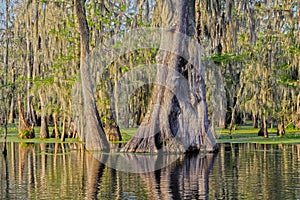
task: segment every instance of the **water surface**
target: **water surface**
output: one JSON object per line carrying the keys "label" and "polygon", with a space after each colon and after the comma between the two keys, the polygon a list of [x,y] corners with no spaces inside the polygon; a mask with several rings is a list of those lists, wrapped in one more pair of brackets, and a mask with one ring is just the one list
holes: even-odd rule
{"label": "water surface", "polygon": [[116,170],[105,165],[88,152],[84,151],[81,144],[38,144],[8,143],[8,153],[6,159],[0,154],[0,184],[1,192],[0,199],[300,199],[300,145],[225,144],[220,144],[220,150],[218,154],[183,155],[166,167],[153,172],[143,173],[132,173]]}

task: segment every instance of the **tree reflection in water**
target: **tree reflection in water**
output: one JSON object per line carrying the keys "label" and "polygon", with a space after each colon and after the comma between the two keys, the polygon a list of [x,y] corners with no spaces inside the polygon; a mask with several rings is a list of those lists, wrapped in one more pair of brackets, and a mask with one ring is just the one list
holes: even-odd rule
{"label": "tree reflection in water", "polygon": [[140,174],[142,178],[146,183],[149,194],[150,199],[208,199],[208,185],[209,173],[213,166],[216,154],[198,154],[196,155],[184,155],[178,159],[178,160],[167,167],[156,171]]}
{"label": "tree reflection in water", "polygon": [[[108,154],[91,154],[85,151],[81,144],[56,143],[55,144],[43,143],[38,144],[16,143],[7,143],[8,151],[7,158],[1,157],[1,163],[0,167],[1,177],[1,199],[77,199],[122,199],[127,198],[150,199],[206,198],[208,193],[208,174],[212,167],[215,155],[211,154],[203,155],[169,155],[149,157],[149,155],[137,154],[115,154],[116,156],[108,156]],[[119,171],[104,164],[110,163],[110,165],[117,163],[121,166],[120,159],[131,163],[131,167],[139,173],[134,173],[123,170]],[[165,168],[161,167],[167,164],[163,164],[169,160],[173,162]],[[151,172],[141,173],[146,168]],[[159,168],[159,170],[154,171],[152,170]]]}
{"label": "tree reflection in water", "polygon": [[[208,198],[208,183],[209,173],[213,166],[216,154],[190,154],[178,156],[179,155],[159,155],[129,154],[124,153],[113,156],[109,156],[105,157],[101,154],[92,154],[97,160],[102,161],[98,163],[105,163],[118,169],[120,168],[123,162],[127,164],[121,172],[109,167],[106,169],[111,172],[109,176],[117,189],[113,191],[109,194],[118,193],[113,196],[118,197],[123,196],[117,192],[120,191],[126,191],[123,183],[120,189],[120,179],[116,178],[128,173],[130,173],[125,171],[129,169],[132,174],[132,168],[136,170],[135,176],[139,176],[140,180],[140,184],[134,183],[130,185],[140,185],[145,188],[146,192],[147,198],[152,199],[204,199]],[[99,177],[99,174],[103,175],[103,165],[97,164],[99,170],[94,170],[94,175],[89,175],[92,177]],[[166,166],[166,164],[161,162],[166,162],[169,160],[173,161],[170,165],[162,168],[162,166]],[[106,184],[100,184],[100,191],[102,191],[101,186]],[[93,183],[98,184],[95,180]],[[130,162],[132,166],[128,166]],[[147,171],[144,174],[143,171]]]}
{"label": "tree reflection in water", "polygon": [[[131,154],[118,153],[108,154],[92,154],[85,151],[82,144],[61,143],[51,144],[46,143],[36,144],[7,143],[7,158],[0,154],[0,199],[205,199],[209,198],[216,199],[251,199],[260,198],[269,199],[274,197],[292,199],[300,199],[300,145],[225,144],[220,145],[220,150],[218,154],[179,155],[159,155]],[[123,170],[117,170],[111,166],[117,164],[118,169],[123,166]],[[140,173],[127,172],[128,168]]]}

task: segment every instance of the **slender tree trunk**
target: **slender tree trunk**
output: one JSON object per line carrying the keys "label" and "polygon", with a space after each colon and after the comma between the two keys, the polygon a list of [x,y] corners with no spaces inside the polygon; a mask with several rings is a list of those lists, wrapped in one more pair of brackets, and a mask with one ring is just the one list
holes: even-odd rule
{"label": "slender tree trunk", "polygon": [[32,70],[32,63],[31,56],[32,58],[31,51],[31,39],[30,41],[31,20],[30,15],[28,15],[26,21],[26,66],[27,78],[26,93],[27,91],[26,98],[26,120],[30,125],[33,123],[31,109],[31,99],[32,99],[30,91],[31,86]]}
{"label": "slender tree trunk", "polygon": [[41,119],[40,134],[40,138],[49,138],[49,131],[48,127],[47,118],[44,114],[41,115]]}
{"label": "slender tree trunk", "polygon": [[258,128],[258,114],[253,114],[253,128]]}
{"label": "slender tree trunk", "polygon": [[10,110],[9,114],[8,121],[9,124],[13,124],[14,122],[14,104],[15,104],[13,96],[12,95],[10,106]]}
{"label": "slender tree trunk", "polygon": [[267,120],[265,116],[263,116],[261,120],[261,124],[260,129],[258,133],[258,136],[265,136],[263,137],[268,138],[268,134],[267,127],[268,129],[267,124]]}
{"label": "slender tree trunk", "polygon": [[267,124],[267,120],[265,116],[263,118],[263,133],[265,138],[268,138],[268,134],[267,127],[268,129],[267,125],[268,126]]}
{"label": "slender tree trunk", "polygon": [[23,109],[23,103],[22,103],[20,94],[18,94],[18,102],[19,118],[18,133],[18,137],[23,139],[27,138],[26,139],[34,138],[35,136],[33,126],[29,126],[26,120],[25,119]]}
{"label": "slender tree trunk", "polygon": [[[106,134],[106,137],[111,141],[121,141],[122,139],[119,127],[116,120],[117,120],[116,115],[116,110],[115,106],[117,106],[115,102],[117,98],[114,98],[113,83],[113,77],[112,77],[107,80],[109,95],[107,95],[109,99],[109,103],[106,107],[106,116],[107,122],[104,129]],[[119,68],[115,67],[113,68],[116,69],[112,72],[110,73],[114,73],[116,77],[118,72],[117,69]]]}
{"label": "slender tree trunk", "polygon": [[297,115],[296,128],[298,128],[299,130],[300,126],[300,94],[299,92],[297,99]]}
{"label": "slender tree trunk", "polygon": [[67,129],[66,131],[67,127],[67,123],[66,116],[64,113],[63,120],[63,125],[61,137],[61,141],[65,141],[66,133],[67,135]]}
{"label": "slender tree trunk", "polygon": [[199,49],[195,48],[195,43],[187,44],[183,36],[193,37],[195,33],[195,0],[188,1],[184,0],[172,0],[163,2],[162,10],[162,26],[168,30],[162,33],[161,48],[170,50],[169,52],[161,50],[158,54],[157,61],[162,64],[157,66],[157,83],[154,87],[152,93],[152,98],[150,104],[150,109],[134,137],[127,143],[123,150],[129,152],[156,152],[160,151],[173,152],[187,152],[203,150],[206,151],[213,151],[217,148],[215,140],[209,128],[205,89],[203,71],[199,58]]}
{"label": "slender tree trunk", "polygon": [[[14,123],[14,113],[15,103],[14,94],[12,91],[11,96],[11,101],[9,113],[8,122],[10,124]],[[12,90],[16,89],[15,88],[14,83],[15,85],[15,71],[14,64],[13,62],[11,72],[12,80],[11,78],[12,82]]]}
{"label": "slender tree trunk", "polygon": [[282,119],[280,119],[276,122],[278,122],[277,133],[278,136],[282,136],[286,134],[285,133],[284,120]]}
{"label": "slender tree trunk", "polygon": [[55,133],[51,135],[54,135],[55,138],[60,138],[61,136],[61,134],[59,128],[58,122],[58,118],[56,113],[54,113],[52,114],[54,123],[54,128],[53,133]]}
{"label": "slender tree trunk", "polygon": [[84,125],[83,131],[85,132],[84,136],[85,146],[87,150],[92,150],[109,151],[109,145],[106,138],[102,125],[100,121],[100,117],[97,109],[92,89],[90,70],[90,60],[89,55],[90,57],[89,44],[89,31],[87,22],[86,17],[84,3],[85,5],[85,0],[75,0],[74,2],[75,10],[75,14],[77,18],[77,22],[79,26],[80,38],[81,45],[80,64],[80,74],[82,90],[83,100],[83,115],[85,120]]}
{"label": "slender tree trunk", "polygon": [[45,109],[45,105],[41,92],[39,92],[40,101],[41,105],[41,121],[40,134],[40,138],[49,138],[49,131],[47,122],[47,118]]}
{"label": "slender tree trunk", "polygon": [[[6,0],[6,8],[5,27],[6,31],[5,36],[6,34],[5,41],[5,67],[4,86],[4,91],[2,88],[2,98],[5,98],[3,94],[5,90],[8,94],[8,86],[7,82],[8,78],[9,56],[9,35],[8,37],[9,32],[8,28],[9,16],[9,2],[10,1]],[[4,108],[4,120],[3,124],[4,130],[4,137],[3,148],[2,152],[5,157],[5,163],[6,161],[7,149],[6,145],[7,131],[7,117],[8,109],[9,108]],[[7,100],[4,100],[5,104],[5,107],[7,106],[6,104]]]}
{"label": "slender tree trunk", "polygon": [[[232,130],[235,129],[234,127],[236,123],[236,114],[237,108],[238,108],[240,103],[240,99],[242,95],[244,88],[244,84],[242,80],[241,83],[242,81],[242,85],[241,85],[237,95],[236,98],[236,102],[234,102],[234,107],[232,108],[231,119],[229,130],[230,138],[232,138]],[[241,77],[244,75],[240,75]]]}
{"label": "slender tree trunk", "polygon": [[110,141],[121,141],[122,139],[121,134],[119,128],[119,127],[115,121],[111,121],[113,122],[107,124],[105,128],[105,132],[107,136],[107,139]]}
{"label": "slender tree trunk", "polygon": [[267,98],[269,91],[269,70],[267,66],[269,66],[269,52],[267,52],[266,61],[265,61],[267,65],[264,69],[263,67],[263,79],[262,83],[261,100],[262,105],[261,112],[262,116],[261,120],[261,126],[259,131],[258,136],[263,136],[266,138],[268,138],[267,123],[267,118],[268,114],[267,107]]}

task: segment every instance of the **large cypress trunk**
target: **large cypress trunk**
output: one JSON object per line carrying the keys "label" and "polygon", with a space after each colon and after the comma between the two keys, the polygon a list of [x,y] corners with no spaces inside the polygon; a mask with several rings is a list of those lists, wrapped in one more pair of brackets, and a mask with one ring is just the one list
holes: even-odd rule
{"label": "large cypress trunk", "polygon": [[82,90],[83,100],[83,117],[85,121],[83,123],[84,139],[82,138],[85,142],[85,146],[87,150],[92,150],[109,151],[109,145],[106,138],[100,119],[99,114],[97,110],[95,100],[93,95],[92,88],[90,70],[90,60],[89,55],[90,57],[89,44],[89,31],[84,6],[85,0],[75,0],[74,4],[75,8],[75,12],[77,19],[79,27],[81,47],[80,62],[80,74]]}
{"label": "large cypress trunk", "polygon": [[162,2],[162,26],[168,30],[162,32],[161,46],[157,58],[158,65],[157,69],[156,84],[153,89],[150,104],[150,108],[136,134],[126,145],[123,150],[129,152],[157,152],[161,150],[168,152],[184,152],[204,150],[207,151],[214,151],[217,149],[216,142],[209,128],[203,69],[200,62],[200,49],[196,49],[195,41],[191,42],[191,38],[195,33],[195,0],[171,0]]}

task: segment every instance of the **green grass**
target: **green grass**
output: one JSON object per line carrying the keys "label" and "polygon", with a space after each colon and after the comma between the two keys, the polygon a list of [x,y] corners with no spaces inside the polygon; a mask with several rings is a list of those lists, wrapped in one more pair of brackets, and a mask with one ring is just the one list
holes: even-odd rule
{"label": "green grass", "polygon": [[133,137],[137,130],[137,128],[125,128],[127,129],[122,129],[120,130],[122,138],[122,141],[117,141],[117,142],[115,141],[114,143],[125,143],[127,142]]}
{"label": "green grass", "polygon": [[277,136],[277,129],[275,128],[268,128],[269,138],[265,138],[260,136],[257,136],[259,129],[252,128],[252,124],[251,123],[247,123],[246,125],[238,127],[238,129],[233,132],[232,135],[232,139],[230,138],[229,131],[228,129],[221,129],[217,130],[217,142],[220,143],[249,143],[270,144],[300,144],[300,130],[298,129],[286,129],[286,133],[283,137]]}
{"label": "green grass", "polygon": [[233,134],[233,138],[231,140],[228,134],[224,135],[225,134],[220,134],[218,139],[217,140],[218,143],[249,143],[268,144],[300,144],[300,134],[296,134],[288,133],[284,136],[282,137],[278,136],[275,134],[269,134],[269,138],[265,138],[260,136],[257,136],[257,132],[256,134],[251,133],[245,134],[234,133],[236,134]]}
{"label": "green grass", "polygon": [[[269,138],[265,138],[263,137],[257,136],[259,129],[254,129],[249,123],[243,126],[239,126],[237,130],[232,133],[232,140],[230,137],[228,129],[218,129],[216,134],[218,143],[249,143],[272,144],[300,144],[300,129],[286,129],[286,135],[281,137],[277,136],[276,132],[276,128],[268,129],[269,134]],[[7,141],[10,142],[35,143],[61,143],[61,140],[56,138],[42,139],[39,138],[39,127],[35,127],[35,138],[31,139],[19,139],[17,136],[17,127],[14,125],[9,125],[8,130]],[[129,141],[137,131],[137,128],[128,128],[126,129],[121,129],[122,141],[117,141],[112,143],[125,143]],[[70,138],[66,138],[65,143],[75,143],[80,142],[78,139]],[[3,142],[3,129],[1,126],[0,131],[0,142]],[[51,133],[54,127],[49,127],[49,132]]]}
{"label": "green grass", "polygon": [[[12,125],[8,125],[7,134],[7,142],[12,142],[31,143],[75,143],[80,142],[78,139],[74,138],[66,138],[64,142],[63,142],[58,138],[39,139],[39,133],[40,129],[39,127],[35,127],[34,129],[35,133],[35,138],[29,139],[19,139],[18,136],[18,132],[17,128],[13,123]],[[1,127],[0,130],[0,142],[2,142],[4,141],[3,134],[3,127]],[[49,127],[49,133],[52,133],[53,127]]]}

